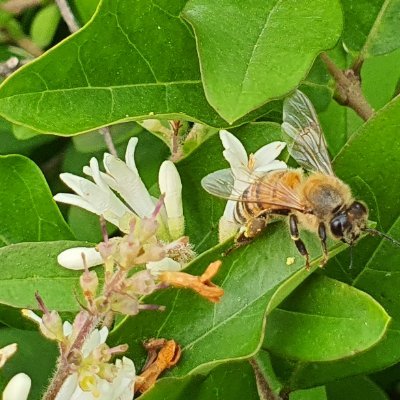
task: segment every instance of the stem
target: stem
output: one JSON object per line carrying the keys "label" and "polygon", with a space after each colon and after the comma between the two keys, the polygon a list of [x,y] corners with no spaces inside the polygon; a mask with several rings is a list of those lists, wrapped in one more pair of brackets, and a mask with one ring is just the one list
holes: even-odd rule
{"label": "stem", "polygon": [[42,5],[42,0],[10,0],[6,2],[1,4],[0,7],[3,10],[16,15],[20,14],[26,9],[41,5]]}
{"label": "stem", "polygon": [[62,17],[71,33],[78,31],[80,27],[76,20],[68,3],[67,0],[55,0],[56,3],[60,11]]}
{"label": "stem", "polygon": [[104,127],[99,129],[99,132],[103,135],[104,139],[104,140],[109,151],[113,156],[118,157],[118,155],[112,139],[111,133],[109,127]]}
{"label": "stem", "polygon": [[282,398],[275,394],[272,390],[262,371],[257,362],[253,357],[249,361],[253,369],[256,378],[256,382],[259,395],[261,400],[282,400]]}
{"label": "stem", "polygon": [[69,356],[72,352],[77,350],[81,350],[86,338],[92,331],[98,322],[98,318],[88,314],[86,320],[83,324],[81,329],[78,334],[75,340],[68,350],[67,354],[62,354],[60,360],[57,370],[53,378],[42,399],[43,400],[53,400],[55,399],[63,384],[70,374]]}
{"label": "stem", "polygon": [[354,69],[350,69],[342,71],[329,57],[325,52],[321,54],[321,58],[327,67],[328,71],[332,75],[336,82],[336,99],[339,104],[346,105],[350,107],[365,121],[372,117],[374,113],[373,109],[367,101],[362,92],[359,74],[359,70],[360,66],[357,64]]}

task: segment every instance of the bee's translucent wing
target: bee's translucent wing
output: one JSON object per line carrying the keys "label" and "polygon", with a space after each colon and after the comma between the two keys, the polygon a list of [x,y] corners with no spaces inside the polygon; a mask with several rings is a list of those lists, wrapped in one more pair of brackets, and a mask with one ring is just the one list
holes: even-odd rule
{"label": "bee's translucent wing", "polygon": [[[215,196],[230,200],[251,203],[256,203],[261,204],[265,209],[272,208],[292,209],[305,212],[306,210],[296,191],[286,185],[281,181],[275,181],[273,185],[266,180],[259,176],[255,176],[250,173],[243,179],[236,178],[232,173],[232,169],[224,169],[212,173],[204,177],[201,182],[202,187],[209,193]],[[257,186],[257,190],[249,193],[243,197],[243,188],[246,188],[253,184]],[[240,189],[234,184],[240,182]]]}
{"label": "bee's translucent wing", "polygon": [[303,167],[308,170],[315,171],[319,171],[325,174],[334,175],[327,149],[326,142],[314,108],[309,99],[300,91],[296,90],[292,95],[285,99],[283,107],[283,120],[282,129],[288,144],[288,149],[293,158]]}
{"label": "bee's translucent wing", "polygon": [[209,193],[215,196],[220,197],[226,199],[240,201],[242,193],[238,192],[234,185],[235,179],[230,169],[224,169],[213,172],[201,179],[201,183],[202,187]]}

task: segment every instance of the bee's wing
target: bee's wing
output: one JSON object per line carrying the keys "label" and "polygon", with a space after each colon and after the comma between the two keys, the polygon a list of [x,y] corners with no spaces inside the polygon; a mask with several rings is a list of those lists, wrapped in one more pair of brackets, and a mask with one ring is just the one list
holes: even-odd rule
{"label": "bee's wing", "polygon": [[[298,195],[294,190],[278,180],[272,185],[258,176],[254,176],[249,173],[244,179],[235,178],[230,169],[224,169],[212,173],[204,177],[201,182],[202,187],[209,193],[215,196],[229,200],[252,203],[261,203],[267,210],[269,206],[274,208],[291,209],[306,212],[307,211]],[[256,195],[252,195],[249,193],[243,198],[243,190],[239,190],[235,182],[239,182],[242,189],[254,184],[258,187]]]}
{"label": "bee's wing", "polygon": [[334,175],[327,149],[326,142],[314,108],[309,99],[300,91],[296,90],[292,95],[285,99],[283,107],[283,120],[282,129],[287,140],[288,144],[288,149],[293,158],[303,167],[308,170],[315,171],[319,171],[325,174]]}

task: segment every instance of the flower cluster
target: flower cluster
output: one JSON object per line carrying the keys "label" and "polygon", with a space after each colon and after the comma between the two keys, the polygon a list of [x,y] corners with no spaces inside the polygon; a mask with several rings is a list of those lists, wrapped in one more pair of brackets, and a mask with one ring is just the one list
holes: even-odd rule
{"label": "flower cluster", "polygon": [[126,357],[112,361],[113,356],[127,351],[127,344],[111,348],[105,343],[109,330],[105,327],[99,329],[90,330],[94,322],[86,311],[79,312],[72,325],[68,322],[63,323],[57,312],[44,310],[44,314],[42,318],[29,310],[23,310],[24,315],[38,324],[41,331],[48,339],[58,342],[61,352],[61,364],[64,364],[64,370],[68,375],[61,387],[57,389],[56,400],[66,400],[91,399],[102,400],[133,399],[134,385],[136,377],[133,361]]}
{"label": "flower cluster", "polygon": [[[116,226],[124,233],[130,233],[132,221],[136,224],[154,224],[153,217],[157,202],[149,193],[140,177],[135,164],[134,153],[138,142],[137,138],[131,138],[128,144],[125,157],[125,162],[107,153],[104,156],[103,164],[106,172],[101,172],[97,160],[92,158],[89,166],[84,167],[84,173],[93,179],[94,181],[67,173],[61,174],[61,179],[77,194],[63,193],[58,194],[54,197],[56,201],[80,207],[98,215]],[[160,168],[159,175],[159,185],[160,191],[163,195],[163,203],[156,215],[158,225],[155,234],[158,240],[163,243],[173,243],[177,240],[176,246],[182,248],[185,263],[194,256],[187,239],[180,239],[184,232],[184,220],[181,193],[182,189],[181,180],[174,164],[170,161],[164,161]],[[97,248],[80,248],[69,249],[59,255],[58,261],[62,266],[72,269],[84,269],[83,252],[86,265],[90,267],[103,263],[103,258]],[[168,257],[168,247],[164,259],[164,268],[181,269],[183,265]],[[163,269],[163,264],[160,264],[162,257],[154,267]]]}
{"label": "flower cluster", "polygon": [[[223,155],[230,165],[231,172],[234,179],[234,189],[235,193],[243,193],[248,186],[255,180],[267,172],[280,169],[287,169],[286,163],[276,159],[285,147],[286,143],[278,141],[272,142],[260,148],[253,154],[248,155],[242,143],[236,137],[226,130],[220,130],[220,138],[224,148]],[[234,219],[234,210],[236,206],[236,202],[232,200],[228,200],[223,215],[220,220],[219,225],[219,241],[222,242],[234,235],[240,227]]]}

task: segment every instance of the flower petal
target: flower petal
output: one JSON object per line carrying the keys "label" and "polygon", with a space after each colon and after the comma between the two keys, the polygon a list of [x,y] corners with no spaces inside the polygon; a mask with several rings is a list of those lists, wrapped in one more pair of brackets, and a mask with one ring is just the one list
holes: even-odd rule
{"label": "flower petal", "polygon": [[182,185],[180,176],[173,162],[169,161],[164,161],[161,166],[159,172],[159,185],[161,193],[165,194],[164,203],[167,215],[168,228],[172,239],[176,239],[182,236],[184,232],[184,221],[182,201]]}
{"label": "flower petal", "polygon": [[55,398],[55,400],[72,400],[74,397],[73,396],[77,388],[78,382],[78,374],[76,373],[72,373],[74,374],[69,375],[62,385],[60,390],[57,394]]}
{"label": "flower petal", "polygon": [[91,204],[78,195],[66,193],[58,193],[53,197],[55,201],[79,207],[88,211],[95,214],[99,214],[96,208]]}
{"label": "flower petal", "polygon": [[89,268],[98,265],[103,264],[104,262],[99,252],[93,247],[77,247],[68,249],[60,253],[57,258],[58,263],[62,266],[68,269],[75,270],[84,270],[84,264],[82,254],[84,255],[86,264]]}
{"label": "flower petal", "polygon": [[285,147],[286,143],[284,142],[276,141],[268,144],[262,147],[255,152],[253,157],[255,162],[254,169],[258,169],[266,166],[276,159]]}
{"label": "flower petal", "polygon": [[26,400],[29,394],[31,386],[31,380],[29,376],[24,373],[19,373],[12,378],[8,383],[3,392],[2,399],[5,400]]}
{"label": "flower petal", "polygon": [[125,156],[125,160],[126,164],[132,172],[138,173],[136,166],[135,161],[134,155],[136,147],[138,143],[138,138],[134,137],[129,140],[126,150]]}
{"label": "flower petal", "polygon": [[286,163],[283,161],[277,160],[275,160],[264,166],[262,165],[257,168],[256,168],[254,172],[259,173],[257,174],[264,175],[260,173],[264,173],[270,171],[282,169],[286,169],[288,168]]}
{"label": "flower petal", "polygon": [[113,189],[117,191],[139,217],[150,217],[155,207],[150,195],[137,172],[136,167],[134,171],[130,168],[121,160],[107,153],[104,156],[104,165],[107,172],[109,174],[114,178],[115,186]]}
{"label": "flower petal", "polygon": [[237,170],[239,169],[247,168],[248,159],[246,151],[239,139],[229,132],[225,130],[220,130],[220,138],[225,149],[223,153],[224,157],[228,161],[235,176],[237,177]]}

